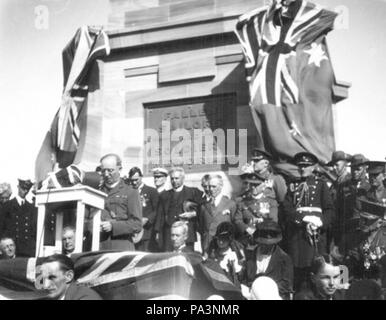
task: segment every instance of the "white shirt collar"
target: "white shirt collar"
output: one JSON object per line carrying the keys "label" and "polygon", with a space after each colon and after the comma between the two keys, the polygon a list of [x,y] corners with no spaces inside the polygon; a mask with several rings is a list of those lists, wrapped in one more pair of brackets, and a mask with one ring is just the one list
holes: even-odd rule
{"label": "white shirt collar", "polygon": [[166,191],[166,189],[165,185],[161,185],[163,186],[157,187],[158,194],[159,193],[160,193],[164,191],[165,189]]}
{"label": "white shirt collar", "polygon": [[214,198],[214,205],[217,207],[219,204],[222,198],[222,194],[220,193],[219,195]]}
{"label": "white shirt collar", "polygon": [[181,192],[184,186],[183,184],[182,186],[176,189],[173,190],[176,192]]}
{"label": "white shirt collar", "polygon": [[19,205],[22,206],[23,202],[25,203],[27,200],[26,199],[22,199],[19,195],[15,195],[17,196],[15,197]]}
{"label": "white shirt collar", "polygon": [[111,190],[112,189],[118,185],[120,181],[119,179],[117,182],[111,185],[109,185],[105,184],[106,187]]}
{"label": "white shirt collar", "polygon": [[175,249],[175,252],[179,252],[179,254],[182,250],[182,249],[186,247],[186,244],[181,245],[176,251]]}

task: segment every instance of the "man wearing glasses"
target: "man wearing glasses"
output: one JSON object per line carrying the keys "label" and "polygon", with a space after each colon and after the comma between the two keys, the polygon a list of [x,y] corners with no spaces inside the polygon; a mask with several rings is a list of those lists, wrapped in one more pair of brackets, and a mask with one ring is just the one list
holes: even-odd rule
{"label": "man wearing glasses", "polygon": [[121,177],[120,174],[122,167],[122,162],[119,156],[115,154],[107,154],[101,158],[100,163],[101,171],[103,179],[103,185],[101,190],[107,194],[108,196],[105,202],[105,209],[102,213],[100,250],[122,250],[133,251],[135,250],[132,238],[142,230],[142,208],[138,191],[127,185]]}

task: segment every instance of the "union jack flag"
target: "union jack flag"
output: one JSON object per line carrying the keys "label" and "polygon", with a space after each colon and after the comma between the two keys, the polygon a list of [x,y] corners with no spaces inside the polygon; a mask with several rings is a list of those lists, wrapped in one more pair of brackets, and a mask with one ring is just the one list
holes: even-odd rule
{"label": "union jack flag", "polygon": [[307,151],[313,153],[321,160],[327,160],[330,156],[335,147],[333,130],[331,90],[335,80],[325,40],[326,34],[332,30],[337,14],[304,0],[296,0],[285,6],[279,1],[275,1],[272,5],[257,9],[240,17],[236,25],[235,32],[240,42],[245,58],[246,78],[249,84],[250,98],[250,103],[254,120],[262,141],[265,148],[278,159],[289,159],[298,152]]}
{"label": "union jack flag", "polygon": [[[87,84],[87,77],[90,71],[91,66],[96,59],[109,55],[110,51],[109,41],[106,33],[102,30],[97,30],[84,26],[79,29],[74,37],[63,51],[64,87],[61,105],[55,117],[51,127],[51,133],[54,148],[60,152],[72,155],[72,159],[67,160],[60,167],[66,166],[72,163],[73,157],[78,148],[80,140],[82,127],[81,116],[87,97],[89,88]],[[61,162],[60,156],[57,155],[57,162]]]}
{"label": "union jack flag", "polygon": [[[75,277],[77,284],[93,288],[104,300],[134,300],[155,299],[159,300],[182,299],[204,299],[214,294],[218,294],[228,299],[242,299],[241,291],[231,282],[217,264],[204,262],[200,254],[157,253],[159,254],[140,252],[106,252],[100,251],[75,254],[71,256],[75,266]],[[43,258],[16,258],[16,259],[0,261],[0,299],[44,299],[46,294],[42,289],[42,278],[39,269]]]}

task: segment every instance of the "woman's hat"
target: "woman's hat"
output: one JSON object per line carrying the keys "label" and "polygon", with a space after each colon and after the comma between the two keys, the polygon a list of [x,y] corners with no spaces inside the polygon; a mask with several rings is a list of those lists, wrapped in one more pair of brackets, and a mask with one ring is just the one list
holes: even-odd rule
{"label": "woman's hat", "polygon": [[282,232],[280,226],[275,222],[271,220],[266,220],[259,224],[258,223],[256,230],[253,235],[254,241],[258,244],[265,244],[270,245],[279,243],[282,239]]}
{"label": "woman's hat", "polygon": [[233,238],[234,236],[234,228],[232,224],[232,223],[226,221],[219,224],[216,230],[215,238],[224,237]]}

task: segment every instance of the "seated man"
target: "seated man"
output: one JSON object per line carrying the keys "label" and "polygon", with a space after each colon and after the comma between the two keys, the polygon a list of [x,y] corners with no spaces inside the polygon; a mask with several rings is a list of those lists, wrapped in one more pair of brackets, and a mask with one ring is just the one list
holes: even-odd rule
{"label": "seated man", "polygon": [[0,241],[0,253],[1,251],[0,259],[3,260],[13,259],[16,258],[16,246],[14,240],[11,238],[2,238]]}
{"label": "seated man", "polygon": [[83,286],[78,286],[74,281],[74,264],[72,260],[65,255],[60,254],[56,254],[51,256],[44,258],[41,268],[43,289],[48,292],[47,298],[50,300],[103,300],[93,289]]}
{"label": "seated man", "polygon": [[73,252],[75,249],[75,228],[71,227],[66,227],[63,229],[62,236],[62,253],[69,257]]}
{"label": "seated man", "polygon": [[188,226],[186,222],[182,221],[177,221],[172,224],[171,229],[171,240],[173,247],[173,252],[184,253],[190,253],[194,251],[190,248],[191,247],[186,246],[186,241],[188,237]]}

